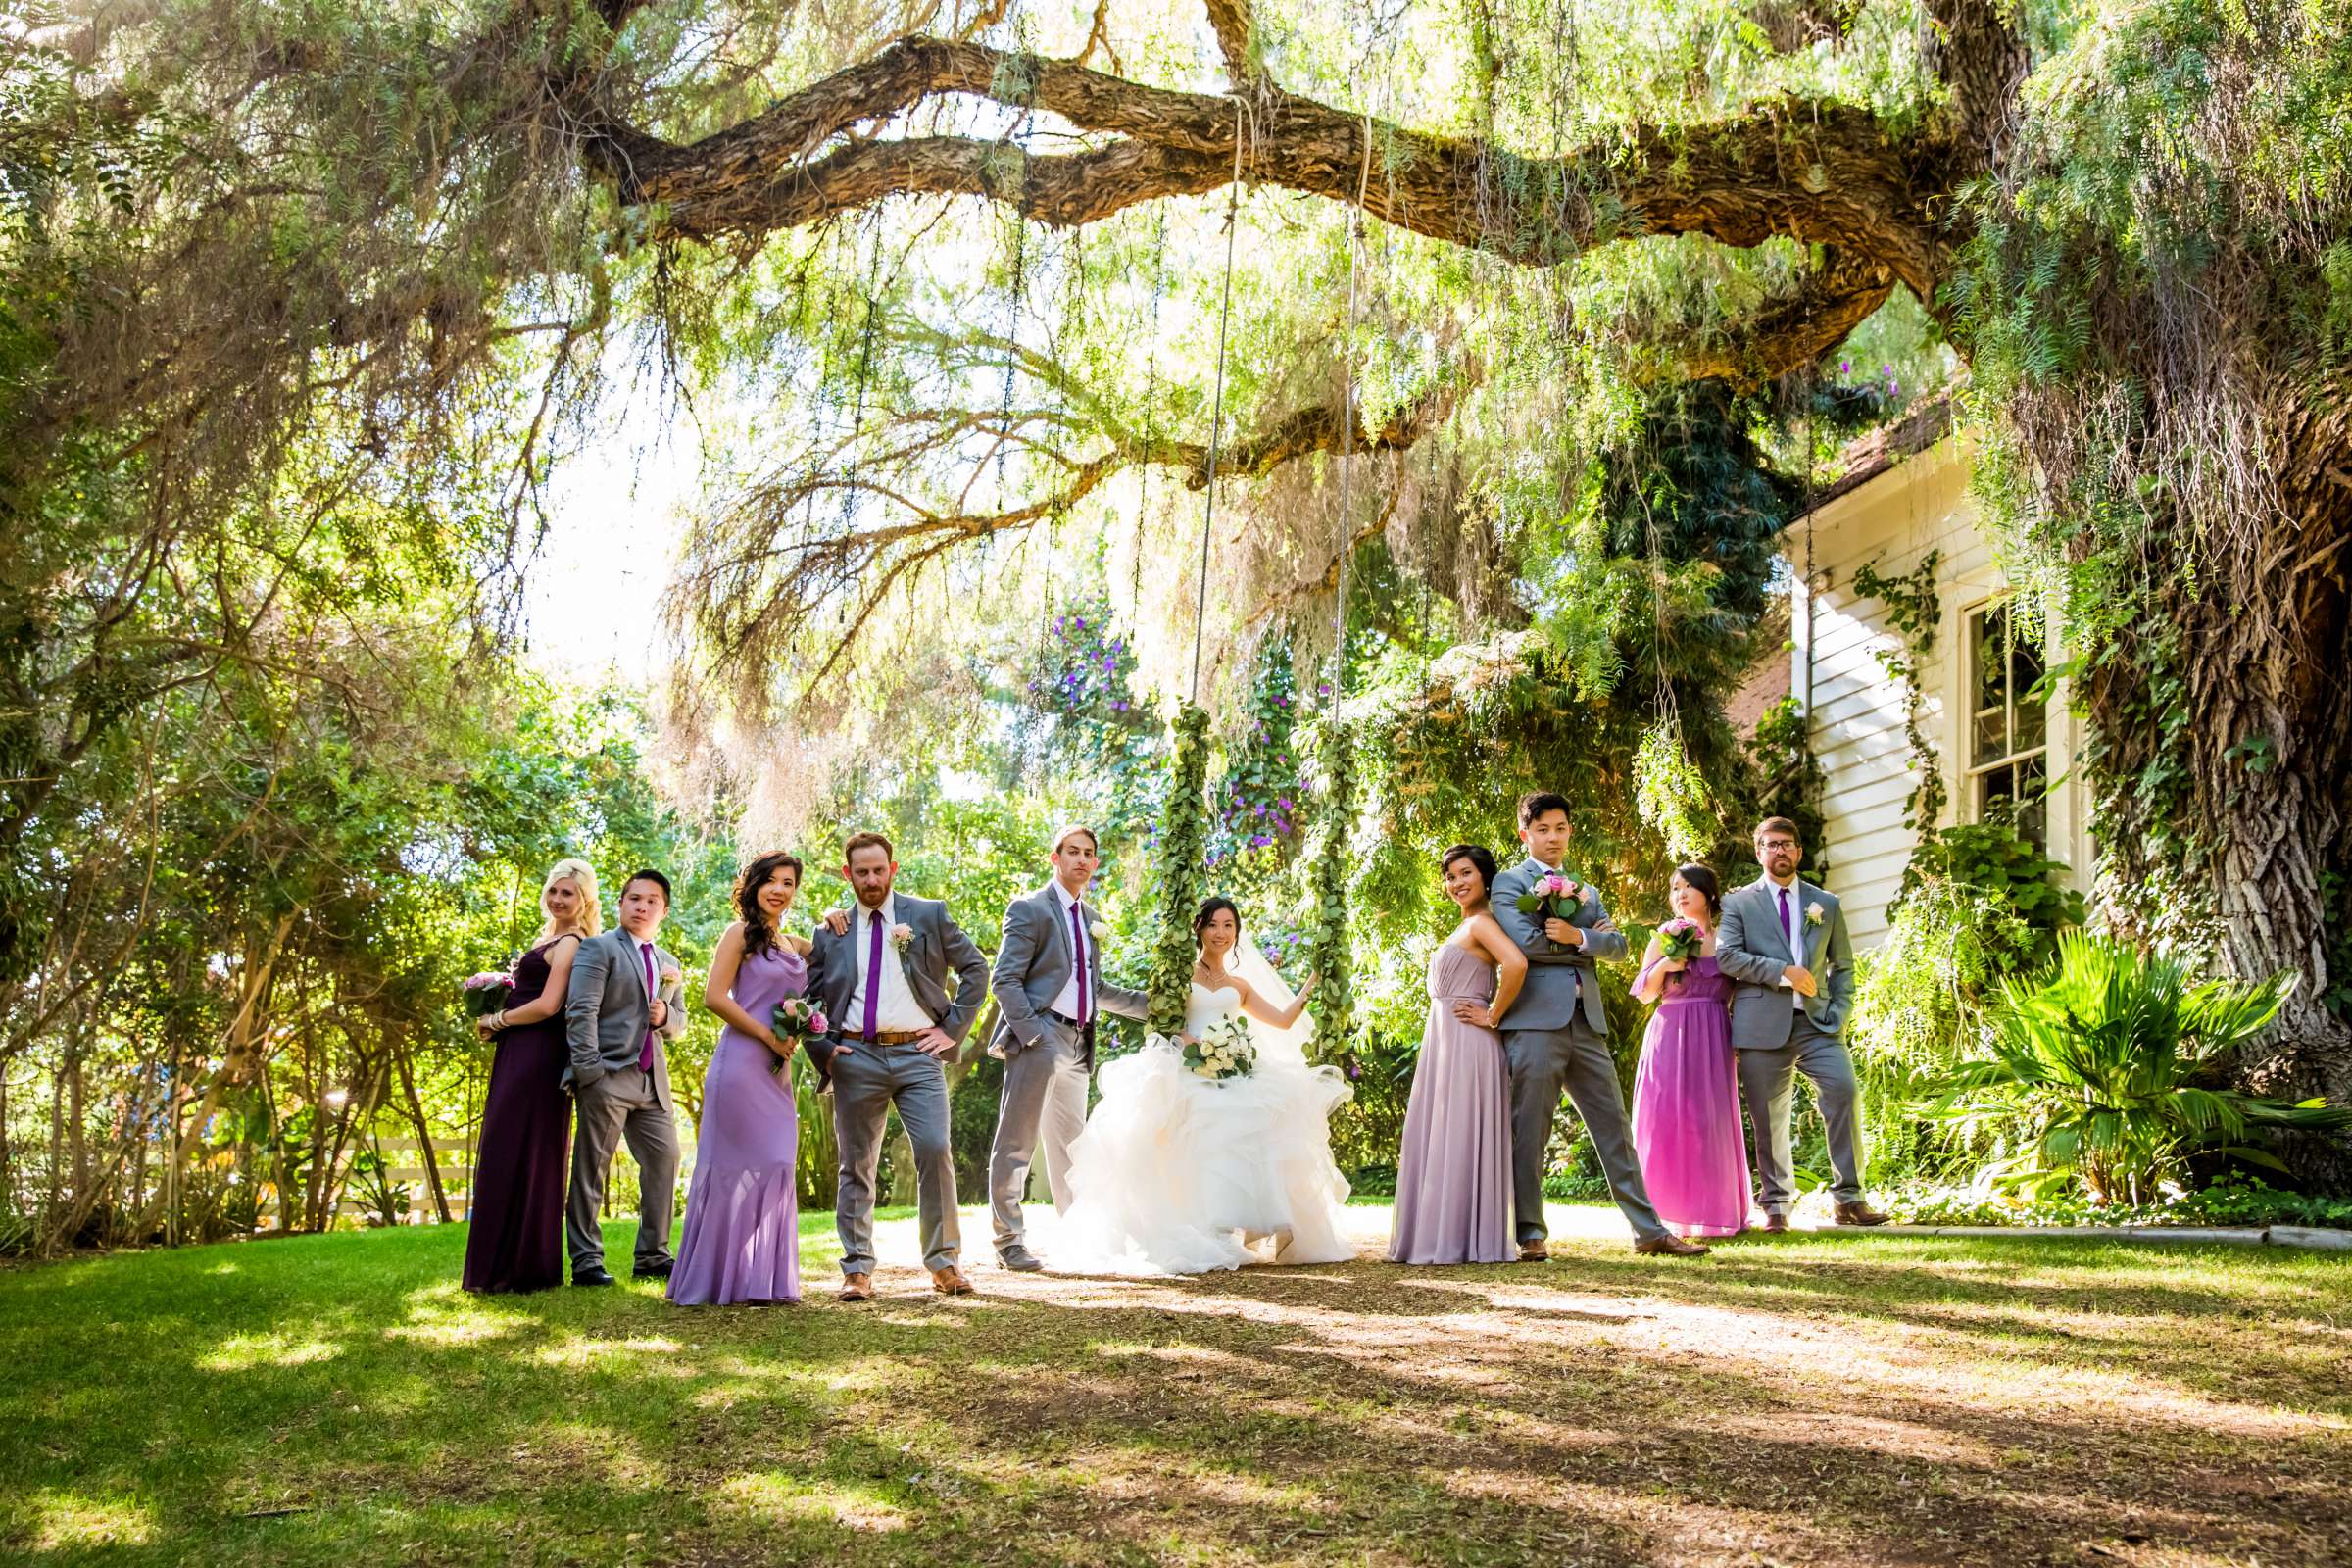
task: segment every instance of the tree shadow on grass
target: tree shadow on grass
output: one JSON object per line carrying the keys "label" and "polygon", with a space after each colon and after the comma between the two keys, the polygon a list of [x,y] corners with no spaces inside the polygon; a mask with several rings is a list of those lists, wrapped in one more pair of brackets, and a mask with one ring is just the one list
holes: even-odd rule
{"label": "tree shadow on grass", "polygon": [[[885,1270],[883,1301],[853,1309],[816,1295],[802,1308],[671,1309],[650,1288],[473,1299],[452,1284],[457,1248],[368,1237],[286,1245],[234,1280],[177,1256],[137,1260],[170,1268],[0,1294],[0,1347],[21,1374],[0,1401],[0,1544],[31,1560],[349,1562],[357,1552],[426,1561],[1251,1562],[2073,1562],[2086,1541],[2156,1553],[2327,1561],[2352,1544],[2344,1389],[2305,1352],[2351,1315],[2352,1287],[2307,1270],[2219,1265],[2216,1284],[2184,1283],[2201,1265],[2083,1263],[2082,1277],[2048,1278],[2065,1260],[1948,1250],[1724,1251],[1699,1267],[1578,1251],[1550,1267],[1407,1271],[1374,1263],[1148,1283],[979,1275],[982,1297],[943,1301],[909,1269]],[[70,1532],[65,1499],[136,1499],[144,1522],[110,1539]]]}

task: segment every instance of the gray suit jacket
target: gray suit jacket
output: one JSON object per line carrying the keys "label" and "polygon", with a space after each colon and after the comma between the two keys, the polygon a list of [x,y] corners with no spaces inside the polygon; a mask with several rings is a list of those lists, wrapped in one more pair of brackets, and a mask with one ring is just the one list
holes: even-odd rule
{"label": "gray suit jacket", "polygon": [[[1817,996],[1804,1002],[1803,1012],[1823,1033],[1840,1034],[1850,1006],[1853,985],[1852,952],[1839,901],[1824,890],[1799,880],[1792,892],[1800,955],[1791,951],[1780,921],[1777,891],[1768,879],[1761,879],[1725,897],[1717,940],[1717,967],[1736,983],[1732,1016],[1732,1038],[1735,1049],[1769,1050],[1788,1044],[1796,1009],[1782,979],[1783,968],[1793,963],[1810,970],[1817,982]],[[1822,909],[1820,919],[1808,922],[1807,910]]]}
{"label": "gray suit jacket", "polygon": [[[610,1073],[636,1066],[652,1012],[641,962],[633,939],[617,928],[582,942],[574,956],[564,1009],[569,1059],[562,1082],[574,1089],[589,1086]],[[680,968],[675,957],[655,945],[656,985],[668,1012],[660,1032],[666,1040],[682,1033],[686,1025],[681,981],[662,984],[662,971]],[[671,1104],[665,1051],[656,1051],[653,1072],[657,1097],[662,1105]]]}
{"label": "gray suit jacket", "polygon": [[1508,1031],[1564,1029],[1575,1015],[1580,992],[1585,1019],[1597,1034],[1607,1036],[1605,1008],[1597,981],[1597,960],[1623,961],[1628,954],[1628,943],[1622,932],[1602,928],[1608,917],[1596,891],[1585,878],[1570,870],[1563,873],[1587,888],[1587,898],[1570,922],[1588,933],[1582,949],[1555,944],[1543,934],[1543,917],[1521,913],[1517,901],[1544,871],[1531,858],[1497,875],[1491,888],[1492,912],[1504,931],[1529,958],[1529,970],[1523,989],[1507,1014]]}
{"label": "gray suit jacket", "polygon": [[[893,892],[896,921],[910,928],[911,938],[904,950],[885,940],[885,960],[898,959],[917,1005],[941,1029],[959,1045],[972,1026],[988,993],[989,972],[984,956],[948,914],[945,903]],[[822,1083],[829,1083],[833,1056],[841,1049],[843,1032],[855,1034],[858,1022],[846,1016],[859,972],[855,941],[859,941],[864,908],[853,903],[851,932],[838,938],[822,920],[816,927],[808,963],[808,995],[820,1001],[831,1030],[825,1037],[808,1041],[808,1054]],[[955,981],[953,994],[947,986],[952,970]]]}
{"label": "gray suit jacket", "polygon": [[[1007,906],[992,979],[1002,1021],[990,1048],[994,1054],[1006,1057],[1038,1044],[1046,1023],[1043,1017],[1073,974],[1074,957],[1071,932],[1057,889],[1051,883]],[[1091,987],[1097,1009],[1139,1020],[1147,1016],[1149,997],[1142,993],[1102,982],[1101,946],[1090,933],[1087,940]],[[1081,902],[1080,915],[1091,929],[1098,915]],[[1081,1045],[1091,1066],[1091,1034]]]}

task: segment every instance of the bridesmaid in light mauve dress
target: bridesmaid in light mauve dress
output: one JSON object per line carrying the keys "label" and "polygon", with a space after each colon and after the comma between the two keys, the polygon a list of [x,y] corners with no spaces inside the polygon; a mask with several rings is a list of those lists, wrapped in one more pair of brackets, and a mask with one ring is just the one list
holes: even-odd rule
{"label": "bridesmaid in light mauve dress", "polygon": [[1633,1134],[1646,1188],[1661,1219],[1685,1236],[1731,1236],[1746,1227],[1750,1178],[1738,1091],[1737,1063],[1729,1029],[1730,978],[1720,973],[1714,954],[1721,905],[1718,879],[1705,866],[1688,865],[1676,871],[1669,888],[1673,912],[1704,928],[1699,953],[1686,959],[1667,959],[1653,936],[1633,991],[1638,1000],[1659,1004],[1647,1027],[1634,1090]]}
{"label": "bridesmaid in light mauve dress", "polygon": [[670,1302],[689,1305],[794,1302],[800,1299],[797,1197],[797,1109],[789,1062],[792,1040],[775,1037],[769,1022],[776,1004],[807,989],[806,943],[778,929],[798,891],[803,863],[792,856],[772,852],[755,859],[738,880],[735,896],[740,917],[722,936],[706,985],[705,1005],[726,1021],[705,1081],[695,1167],[678,1254],[666,1293]]}
{"label": "bridesmaid in light mauve dress", "polygon": [[1440,858],[1444,887],[1463,914],[1454,935],[1434,954],[1427,978],[1431,1004],[1408,1104],[1399,1162],[1390,1259],[1404,1264],[1501,1263],[1517,1257],[1512,1227],[1508,1067],[1496,1027],[1524,984],[1528,960],[1489,912],[1488,900],[1497,863],[1484,847],[1457,844]]}

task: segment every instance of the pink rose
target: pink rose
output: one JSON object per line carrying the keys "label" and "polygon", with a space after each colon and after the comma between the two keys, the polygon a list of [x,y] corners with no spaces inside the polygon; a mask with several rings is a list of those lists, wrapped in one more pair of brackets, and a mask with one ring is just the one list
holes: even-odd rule
{"label": "pink rose", "polygon": [[821,1035],[829,1032],[829,1026],[824,1016],[820,1013],[810,1013],[807,1024],[810,1032]]}

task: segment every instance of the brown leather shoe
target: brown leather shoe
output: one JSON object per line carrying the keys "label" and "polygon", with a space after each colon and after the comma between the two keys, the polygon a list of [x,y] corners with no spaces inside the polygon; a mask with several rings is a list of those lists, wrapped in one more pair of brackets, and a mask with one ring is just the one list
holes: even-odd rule
{"label": "brown leather shoe", "polygon": [[1841,1226],[1877,1226],[1888,1223],[1891,1216],[1876,1210],[1863,1200],[1837,1203],[1835,1214],[1835,1224]]}
{"label": "brown leather shoe", "polygon": [[1638,1254],[1693,1257],[1707,1255],[1710,1248],[1667,1234],[1636,1242],[1634,1250]]}
{"label": "brown leather shoe", "polygon": [[1519,1244],[1517,1261],[1524,1263],[1540,1263],[1548,1261],[1548,1251],[1547,1243],[1542,1239]]}
{"label": "brown leather shoe", "polygon": [[869,1274],[857,1273],[846,1276],[838,1298],[845,1302],[864,1302],[874,1299]]}
{"label": "brown leather shoe", "polygon": [[1790,1228],[1788,1216],[1784,1213],[1774,1213],[1767,1216],[1763,1229],[1767,1234],[1787,1234]]}
{"label": "brown leather shoe", "polygon": [[952,1296],[974,1294],[974,1289],[956,1265],[952,1264],[932,1272],[935,1291],[942,1295]]}

